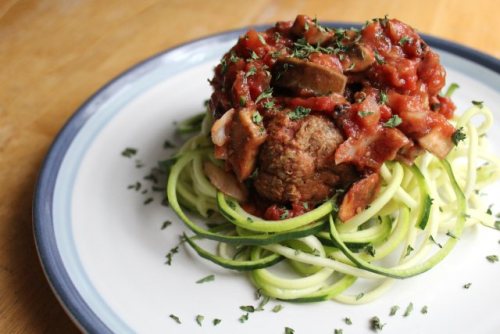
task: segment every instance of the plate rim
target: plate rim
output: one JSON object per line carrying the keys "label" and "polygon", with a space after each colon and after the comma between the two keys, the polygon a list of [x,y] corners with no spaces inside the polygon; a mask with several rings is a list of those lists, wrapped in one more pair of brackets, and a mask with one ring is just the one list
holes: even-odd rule
{"label": "plate rim", "polygon": [[[153,71],[162,64],[153,64],[158,60],[178,50],[235,37],[253,28],[260,31],[269,28],[272,24],[262,24],[224,31],[194,39],[159,52],[139,62],[117,75],[91,95],[72,115],[66,122],[54,139],[44,159],[37,179],[33,198],[32,215],[34,239],[39,259],[46,278],[54,294],[66,312],[80,330],[91,333],[114,333],[90,307],[81,295],[68,274],[58,250],[56,238],[54,231],[52,212],[54,190],[60,167],[67,152],[76,136],[86,123],[98,110],[99,104],[112,97],[113,93],[121,89],[129,80],[145,74],[140,70],[148,65],[152,65],[147,72]],[[458,43],[441,38],[422,33],[420,34],[429,45],[473,62],[487,68],[500,75],[500,60],[488,54]],[[323,21],[321,23],[329,27],[339,28],[362,27],[359,23]]]}

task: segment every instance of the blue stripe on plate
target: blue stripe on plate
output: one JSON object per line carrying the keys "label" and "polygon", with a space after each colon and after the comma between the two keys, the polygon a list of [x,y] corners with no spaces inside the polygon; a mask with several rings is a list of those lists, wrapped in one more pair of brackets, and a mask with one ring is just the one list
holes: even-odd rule
{"label": "blue stripe on plate", "polygon": [[[170,49],[152,57],[136,65],[111,81],[99,90],[82,105],[69,120],[57,136],[46,157],[39,175],[35,194],[33,210],[34,232],[37,247],[41,262],[47,277],[56,295],[74,321],[85,331],[91,333],[113,333],[111,329],[96,313],[82,296],[72,280],[62,260],[54,227],[54,193],[60,169],[70,147],[80,131],[87,123],[92,116],[96,115],[102,106],[112,100],[114,95],[131,83],[150,75],[164,67],[166,63],[172,63],[176,65],[171,67],[170,75],[174,74],[213,58],[214,55],[203,55],[187,59],[190,50],[201,48],[208,48],[215,43],[223,43],[234,39],[249,29],[245,28],[202,38]],[[500,75],[500,61],[493,57],[470,48],[445,40],[430,36],[423,35],[424,39],[433,47],[443,50],[469,60]],[[122,320],[104,304],[102,309],[108,312],[113,321],[111,327],[124,329],[130,331]],[[360,27],[359,24],[323,22],[326,26],[338,28]],[[100,129],[109,121],[115,113],[113,113],[104,118],[100,119],[100,126],[96,131]],[[258,30],[267,29],[269,25],[254,26]],[[92,141],[87,141],[82,150],[83,154]],[[148,87],[142,85],[141,90]],[[122,105],[129,101],[121,101]]]}

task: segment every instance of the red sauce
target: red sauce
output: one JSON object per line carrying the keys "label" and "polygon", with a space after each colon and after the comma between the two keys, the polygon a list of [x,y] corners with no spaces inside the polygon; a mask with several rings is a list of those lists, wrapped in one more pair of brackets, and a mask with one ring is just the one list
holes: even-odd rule
{"label": "red sauce", "polygon": [[[341,130],[347,142],[355,148],[358,156],[343,157],[357,168],[360,175],[376,172],[384,161],[397,158],[400,151],[402,161],[410,162],[421,149],[419,139],[437,128],[448,140],[456,129],[447,120],[452,118],[455,106],[448,98],[438,95],[445,84],[445,71],[439,61],[439,56],[430,49],[413,28],[395,19],[374,19],[361,29],[336,30],[322,27],[305,15],[299,15],[295,21],[279,22],[273,27],[263,32],[251,30],[240,37],[236,45],[226,54],[215,70],[215,75],[211,82],[214,89],[209,106],[217,119],[230,108],[255,107],[264,117],[264,122],[281,109],[294,109],[300,106],[310,109],[314,113],[328,114]],[[292,57],[320,65],[343,74],[347,77],[347,85],[343,94],[334,93],[326,96],[295,96],[275,89],[270,97],[262,98],[262,94],[269,91],[272,86],[273,65],[281,57]],[[292,216],[301,213],[298,208],[286,209],[273,204],[265,212],[264,216],[269,219],[278,219],[285,214]],[[367,138],[374,138],[372,142],[361,149],[357,147]],[[350,150],[344,147],[342,152],[337,152],[336,159]]]}

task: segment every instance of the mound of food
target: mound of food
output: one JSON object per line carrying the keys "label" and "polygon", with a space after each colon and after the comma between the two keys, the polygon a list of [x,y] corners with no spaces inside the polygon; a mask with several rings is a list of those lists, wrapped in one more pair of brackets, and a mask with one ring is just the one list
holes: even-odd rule
{"label": "mound of food", "polygon": [[448,120],[452,118],[455,107],[449,99],[438,94],[445,84],[445,71],[439,61],[439,56],[431,50],[414,29],[395,19],[377,19],[369,22],[361,29],[331,29],[304,15],[299,15],[294,21],[280,22],[264,32],[248,31],[223,57],[211,82],[213,92],[209,104],[209,110],[215,119],[210,133],[215,147],[215,158],[225,160],[225,169],[209,166],[204,170],[212,181],[222,174],[226,180],[219,190],[238,198],[249,212],[270,220],[287,218],[303,214],[336,193],[344,193],[338,217],[345,222],[367,207],[380,188],[380,167],[386,161],[397,160],[409,165],[425,150],[443,159],[454,145],[453,139],[456,129]]}

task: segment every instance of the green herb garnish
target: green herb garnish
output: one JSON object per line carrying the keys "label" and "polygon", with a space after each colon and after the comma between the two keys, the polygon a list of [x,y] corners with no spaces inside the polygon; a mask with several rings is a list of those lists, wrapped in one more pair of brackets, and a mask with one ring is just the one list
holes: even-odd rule
{"label": "green herb garnish", "polygon": [[263,34],[258,34],[258,38],[260,42],[264,45],[265,45],[267,44],[263,36],[261,35]]}
{"label": "green herb garnish", "polygon": [[179,318],[180,317],[175,316],[177,315],[171,314],[168,316],[176,322],[176,323],[181,324],[181,322]]}
{"label": "green herb garnish", "polygon": [[391,307],[390,311],[389,316],[394,316],[396,314],[400,307],[397,305],[395,305]]}
{"label": "green herb garnish", "polygon": [[473,105],[478,107],[481,108],[483,107],[483,101],[474,101],[473,99],[472,103]]}
{"label": "green herb garnish", "polygon": [[273,88],[269,88],[265,90],[256,98],[255,103],[257,103],[261,100],[264,99],[271,98],[273,93]]}
{"label": "green herb garnish", "polygon": [[463,287],[465,289],[469,289],[472,283],[469,282],[469,283],[464,284]]}
{"label": "green herb garnish", "polygon": [[382,324],[380,320],[377,316],[375,316],[370,319],[370,329],[375,330],[373,331],[378,331],[383,329],[383,327],[387,324]]}
{"label": "green herb garnish", "polygon": [[221,323],[222,320],[217,318],[216,318],[214,319],[213,320],[213,325],[216,326]]}
{"label": "green herb garnish", "polygon": [[412,38],[411,38],[407,36],[403,36],[399,41],[398,43],[400,46],[404,46],[404,45],[412,42]]}
{"label": "green herb garnish", "polygon": [[199,326],[201,327],[202,325],[203,319],[204,321],[204,316],[202,315],[197,315],[196,317],[196,321]]}
{"label": "green herb garnish", "polygon": [[294,111],[289,112],[288,115],[289,119],[293,121],[298,120],[308,115],[311,111],[311,109],[310,108],[306,108],[302,106],[297,106]]}
{"label": "green herb garnish", "polygon": [[251,313],[255,312],[255,310],[254,306],[248,305],[246,306],[240,306],[240,309],[243,311]]}
{"label": "green herb garnish", "polygon": [[402,123],[402,119],[397,115],[393,115],[388,121],[383,124],[384,127],[393,128],[398,126]]}
{"label": "green herb garnish", "polygon": [[287,327],[285,327],[285,334],[293,334],[295,333],[294,329]]}
{"label": "green herb garnish", "polygon": [[494,263],[499,261],[499,259],[497,255],[488,255],[490,256],[486,256],[486,258],[490,263]]}
{"label": "green herb garnish", "polygon": [[385,58],[379,54],[379,53],[375,51],[374,54],[376,60],[378,64],[384,64],[385,62]]}
{"label": "green herb garnish", "polygon": [[375,113],[371,111],[358,111],[358,115],[362,118],[364,118],[370,115],[371,115]]}
{"label": "green herb garnish", "polygon": [[137,149],[128,147],[126,149],[122,151],[121,155],[126,157],[129,158],[137,154]]}
{"label": "green herb garnish", "polygon": [[164,230],[165,229],[172,224],[172,222],[168,220],[164,222],[163,221],[161,228],[161,230]]}
{"label": "green herb garnish", "polygon": [[463,127],[461,127],[455,131],[452,135],[451,139],[455,146],[458,145],[459,142],[464,140],[466,139],[466,135],[463,131]]}
{"label": "green herb garnish", "polygon": [[163,146],[164,149],[175,148],[176,146],[169,141],[170,140],[165,140]]}
{"label": "green herb garnish", "polygon": [[209,275],[196,281],[197,284],[200,284],[208,282],[214,281],[215,277],[213,274],[211,275]]}
{"label": "green herb garnish", "polygon": [[352,325],[352,322],[350,318],[348,317],[346,317],[343,319],[346,324],[348,325]]}
{"label": "green herb garnish", "polygon": [[413,310],[413,304],[414,303],[410,302],[405,311],[403,315],[405,317],[409,316]]}
{"label": "green herb garnish", "polygon": [[257,71],[255,66],[252,66],[248,71],[247,73],[246,71],[245,77],[248,78],[250,76],[254,75],[256,72]]}
{"label": "green herb garnish", "polygon": [[249,316],[249,313],[245,313],[247,314],[244,314],[238,319],[240,323],[243,323],[248,320]]}
{"label": "green herb garnish", "polygon": [[427,314],[428,312],[428,307],[427,306],[423,306],[420,312],[423,314]]}
{"label": "green herb garnish", "polygon": [[384,91],[380,91],[379,95],[380,101],[380,103],[384,105],[385,104],[387,103],[388,99],[387,93]]}
{"label": "green herb garnish", "polygon": [[263,120],[263,118],[261,114],[257,111],[255,111],[252,115],[252,122],[255,124],[261,124]]}
{"label": "green herb garnish", "polygon": [[272,312],[276,313],[280,312],[283,308],[284,307],[280,304],[279,304],[277,305],[276,305],[272,308]]}
{"label": "green herb garnish", "polygon": [[362,292],[360,293],[357,295],[356,294],[355,300],[357,301],[361,299],[365,294]]}

